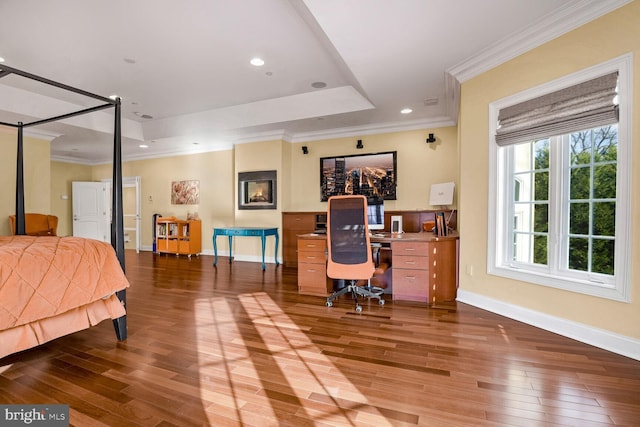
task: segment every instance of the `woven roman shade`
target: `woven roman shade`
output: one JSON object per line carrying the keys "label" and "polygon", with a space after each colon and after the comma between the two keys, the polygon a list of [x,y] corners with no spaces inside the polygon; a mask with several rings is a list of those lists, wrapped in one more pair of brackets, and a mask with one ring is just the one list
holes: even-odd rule
{"label": "woven roman shade", "polygon": [[498,123],[498,128],[496,132],[496,143],[500,146],[532,141],[592,128],[617,123],[618,119],[618,106],[613,103],[616,92],[618,73],[614,72],[594,79],[504,108],[499,110]]}

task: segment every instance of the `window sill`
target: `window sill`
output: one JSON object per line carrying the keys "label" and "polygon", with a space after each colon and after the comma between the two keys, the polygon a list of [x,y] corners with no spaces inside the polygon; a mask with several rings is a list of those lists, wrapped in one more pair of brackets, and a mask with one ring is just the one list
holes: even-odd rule
{"label": "window sill", "polygon": [[621,283],[615,284],[599,283],[592,281],[571,277],[565,277],[544,273],[531,271],[509,266],[488,266],[488,274],[510,279],[563,290],[597,297],[616,301],[630,303],[630,297],[620,290],[627,288]]}

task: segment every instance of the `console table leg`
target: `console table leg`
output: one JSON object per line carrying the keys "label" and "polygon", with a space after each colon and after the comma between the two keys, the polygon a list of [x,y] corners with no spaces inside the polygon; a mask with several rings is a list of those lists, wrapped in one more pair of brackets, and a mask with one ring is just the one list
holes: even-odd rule
{"label": "console table leg", "polygon": [[265,259],[265,254],[266,238],[264,234],[261,237],[262,258],[262,270],[264,271],[266,270]]}
{"label": "console table leg", "polygon": [[217,250],[216,236],[214,232],[213,240],[214,258],[213,266],[216,266],[217,264],[218,259]]}

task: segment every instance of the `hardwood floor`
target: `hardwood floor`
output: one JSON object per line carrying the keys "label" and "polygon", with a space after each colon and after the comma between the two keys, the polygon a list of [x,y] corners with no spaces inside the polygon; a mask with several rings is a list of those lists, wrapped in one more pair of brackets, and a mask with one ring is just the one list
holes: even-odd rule
{"label": "hardwood floor", "polygon": [[128,293],[128,341],[117,343],[111,321],[0,360],[0,403],[69,403],[71,426],[178,426],[201,425],[226,426],[507,426],[640,426],[640,363],[461,303],[436,308],[410,303],[365,304],[362,314],[356,314],[347,298],[326,309],[323,298],[297,295],[296,270],[268,265],[263,273],[259,263],[234,262],[231,267],[223,257],[215,269],[209,256],[187,258],[127,251],[127,275],[132,285]]}

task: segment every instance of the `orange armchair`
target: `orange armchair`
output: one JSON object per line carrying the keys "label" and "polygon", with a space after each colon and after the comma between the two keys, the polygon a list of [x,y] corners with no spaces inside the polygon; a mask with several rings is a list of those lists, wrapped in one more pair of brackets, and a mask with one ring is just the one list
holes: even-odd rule
{"label": "orange armchair", "polygon": [[[25,213],[25,230],[27,235],[38,236],[56,236],[57,232],[58,216],[35,213]],[[9,218],[12,236],[16,234],[16,215],[10,215]]]}

